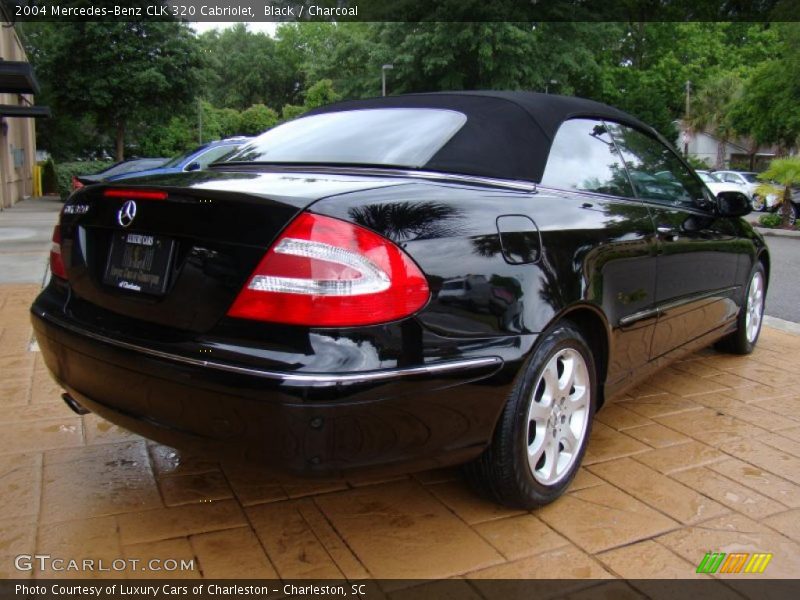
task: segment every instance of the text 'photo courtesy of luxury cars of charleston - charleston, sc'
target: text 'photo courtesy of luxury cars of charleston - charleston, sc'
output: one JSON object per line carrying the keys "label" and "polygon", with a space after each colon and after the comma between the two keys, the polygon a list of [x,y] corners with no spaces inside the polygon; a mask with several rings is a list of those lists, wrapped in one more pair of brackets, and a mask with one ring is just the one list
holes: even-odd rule
{"label": "text 'photo courtesy of luxury cars of charleston - charleston, sc'", "polygon": [[159,583],[147,585],[127,583],[106,583],[102,584],[90,583],[61,583],[48,585],[34,584],[15,584],[14,594],[29,597],[35,596],[48,597],[130,597],[166,598],[187,597],[267,597],[271,596],[286,597],[366,597],[370,591],[366,583],[353,583],[345,585],[313,584],[298,585],[293,583],[287,583],[275,585],[216,583],[185,584]]}

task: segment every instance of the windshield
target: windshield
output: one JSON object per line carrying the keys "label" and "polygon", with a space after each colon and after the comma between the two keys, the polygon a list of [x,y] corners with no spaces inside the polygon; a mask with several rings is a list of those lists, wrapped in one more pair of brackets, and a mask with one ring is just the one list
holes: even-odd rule
{"label": "windshield", "polygon": [[711,175],[705,172],[698,171],[697,173],[703,182],[708,183],[715,183],[716,181]]}
{"label": "windshield", "polygon": [[224,161],[227,155],[231,154],[240,148],[240,145],[221,145],[207,151],[195,159],[201,169],[206,168],[211,163],[219,160]]}
{"label": "windshield", "polygon": [[150,160],[138,159],[117,165],[104,173],[107,175],[115,175],[145,170],[158,167],[164,162],[164,159],[154,159]]}
{"label": "windshield", "polygon": [[757,175],[756,173],[742,173],[742,175],[748,182],[752,183],[756,183],[758,182]]}
{"label": "windshield", "polygon": [[426,164],[452,137],[466,123],[466,115],[456,111],[436,109],[413,109],[387,108],[334,112],[303,117],[267,131],[225,161],[229,162],[250,162],[320,164],[352,164],[420,167]]}
{"label": "windshield", "polygon": [[165,168],[172,167],[176,167],[180,165],[183,161],[187,159],[192,155],[206,147],[206,144],[195,148],[191,150],[176,156],[168,161],[161,166]]}

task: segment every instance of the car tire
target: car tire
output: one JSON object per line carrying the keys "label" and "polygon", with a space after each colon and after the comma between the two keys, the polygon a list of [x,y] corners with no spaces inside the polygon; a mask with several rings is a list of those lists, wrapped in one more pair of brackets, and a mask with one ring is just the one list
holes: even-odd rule
{"label": "car tire", "polygon": [[744,297],[744,303],[741,307],[737,319],[737,329],[715,344],[718,349],[730,353],[743,355],[750,354],[754,349],[757,343],[763,321],[764,304],[767,286],[767,281],[764,267],[761,262],[757,262],[750,275]]}
{"label": "car tire", "polygon": [[465,467],[468,479],[478,490],[499,503],[515,508],[530,509],[550,503],[559,497],[567,488],[577,472],[585,452],[596,407],[597,379],[593,355],[580,330],[568,321],[555,326],[543,334],[519,374],[499,420],[491,444],[479,457]]}
{"label": "car tire", "polygon": [[764,212],[766,208],[766,200],[762,197],[756,194],[754,194],[751,199],[751,205],[754,212]]}

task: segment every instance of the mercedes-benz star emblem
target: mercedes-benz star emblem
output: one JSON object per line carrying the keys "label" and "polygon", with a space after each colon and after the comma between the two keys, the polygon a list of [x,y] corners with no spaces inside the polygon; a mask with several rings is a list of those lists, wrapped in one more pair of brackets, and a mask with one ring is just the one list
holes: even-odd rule
{"label": "mercedes-benz star emblem", "polygon": [[134,200],[127,200],[122,206],[117,213],[117,222],[123,227],[127,227],[131,225],[136,216],[137,206]]}

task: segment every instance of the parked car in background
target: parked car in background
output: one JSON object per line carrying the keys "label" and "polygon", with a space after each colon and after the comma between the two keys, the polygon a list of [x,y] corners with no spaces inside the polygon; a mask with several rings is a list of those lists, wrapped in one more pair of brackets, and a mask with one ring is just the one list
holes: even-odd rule
{"label": "parked car in background", "polygon": [[742,217],[751,210],[745,194],[725,191],[716,198],[677,152],[655,130],[622,111],[590,100],[524,92],[444,92],[348,101],[322,107],[272,129],[202,171],[160,174],[82,188],[67,201],[52,239],[51,280],[32,305],[32,319],[44,362],[66,392],[64,399],[78,413],[89,411],[168,446],[258,462],[303,476],[338,477],[359,472],[403,472],[464,463],[471,482],[501,503],[528,508],[551,502],[567,489],[584,457],[595,411],[607,400],[646,380],[670,361],[713,343],[732,353],[751,353],[759,338],[770,263],[765,240]]}
{"label": "parked car in background", "polygon": [[768,194],[765,199],[755,191],[762,182],[757,177],[757,173],[751,172],[728,170],[714,171],[713,176],[722,181],[740,185],[745,189],[748,196],[750,197],[752,206],[754,211],[774,210],[780,205],[780,198],[774,194]]}
{"label": "parked car in background", "polygon": [[166,162],[169,158],[136,158],[118,162],[107,168],[99,172],[93,174],[72,176],[72,191],[76,190],[86,185],[91,185],[115,176],[129,174],[155,168]]}
{"label": "parked car in background", "polygon": [[110,177],[105,180],[110,181],[119,181],[129,179],[133,177],[148,176],[179,173],[204,169],[210,164],[237,150],[243,144],[252,139],[245,137],[234,137],[201,145],[189,151],[170,159],[157,167],[135,173],[128,173]]}
{"label": "parked car in background", "polygon": [[715,195],[724,192],[734,191],[744,193],[750,197],[749,190],[743,186],[737,183],[731,183],[717,178],[715,173],[703,170],[697,170],[696,172],[701,179],[711,191]]}

